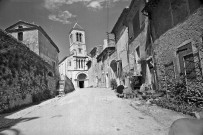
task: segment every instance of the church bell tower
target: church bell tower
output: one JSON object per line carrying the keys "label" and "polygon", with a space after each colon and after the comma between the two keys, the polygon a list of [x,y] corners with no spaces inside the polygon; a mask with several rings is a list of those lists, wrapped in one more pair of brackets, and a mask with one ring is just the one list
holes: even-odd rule
{"label": "church bell tower", "polygon": [[77,23],[75,23],[75,24],[71,30],[69,34],[70,50],[70,54],[73,54],[75,56],[86,56],[87,54],[86,48],[85,33],[84,29]]}

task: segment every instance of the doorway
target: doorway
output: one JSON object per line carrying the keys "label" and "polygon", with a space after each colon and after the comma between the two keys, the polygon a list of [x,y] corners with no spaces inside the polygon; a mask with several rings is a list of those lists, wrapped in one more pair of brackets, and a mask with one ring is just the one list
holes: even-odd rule
{"label": "doorway", "polygon": [[83,88],[88,87],[85,85],[88,85],[84,82],[86,82],[87,76],[86,74],[82,73],[78,75],[77,78],[77,84],[79,88]]}
{"label": "doorway", "polygon": [[79,81],[79,88],[84,88],[84,81]]}

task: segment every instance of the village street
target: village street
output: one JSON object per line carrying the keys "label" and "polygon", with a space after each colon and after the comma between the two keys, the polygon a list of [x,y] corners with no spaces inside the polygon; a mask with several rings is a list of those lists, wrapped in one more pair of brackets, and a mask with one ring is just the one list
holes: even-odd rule
{"label": "village street", "polygon": [[[63,97],[58,97],[27,108],[17,112],[11,114],[4,117],[2,115],[0,118],[0,135],[165,135],[168,128],[162,123],[157,122],[154,118],[147,114],[139,111],[130,105],[132,100],[117,98],[115,94],[112,90],[104,88],[87,88],[83,89],[79,89]],[[6,120],[10,120],[10,123],[5,124]],[[2,129],[3,124],[5,128]],[[170,115],[165,117],[171,117]]]}

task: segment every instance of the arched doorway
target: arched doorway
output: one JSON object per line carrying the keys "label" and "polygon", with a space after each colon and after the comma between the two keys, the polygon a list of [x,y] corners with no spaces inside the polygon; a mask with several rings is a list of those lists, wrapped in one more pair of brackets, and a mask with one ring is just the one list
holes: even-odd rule
{"label": "arched doorway", "polygon": [[116,60],[112,60],[110,64],[110,68],[111,67],[113,71],[117,78],[117,64]]}
{"label": "arched doorway", "polygon": [[87,79],[87,75],[83,73],[79,74],[77,78],[78,82],[78,87],[80,88],[84,88],[85,86],[85,80]]}

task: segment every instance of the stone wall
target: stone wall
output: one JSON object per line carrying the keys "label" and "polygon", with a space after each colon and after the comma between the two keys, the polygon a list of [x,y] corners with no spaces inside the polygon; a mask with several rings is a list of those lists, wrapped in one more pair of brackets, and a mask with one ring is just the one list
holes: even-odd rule
{"label": "stone wall", "polygon": [[[203,32],[203,7],[200,7],[196,12],[187,18],[184,22],[169,30],[165,33],[161,35],[159,39],[155,40],[154,45],[155,56],[157,68],[159,87],[160,90],[164,90],[166,89],[165,72],[165,67],[164,65],[170,64],[172,61],[174,64],[174,70],[176,78],[179,77],[180,73],[180,67],[177,54],[177,50],[178,46],[182,44],[186,41],[192,41],[193,46],[195,46],[198,48],[203,45],[201,40]],[[203,56],[200,52],[200,57],[202,57]]]}
{"label": "stone wall", "polygon": [[58,54],[57,50],[47,38],[46,36],[39,31],[38,30],[38,34],[39,50],[39,55],[47,62],[54,67],[55,67],[55,70],[57,74],[59,74],[58,67],[59,69],[58,62],[59,64],[58,58]]}
{"label": "stone wall", "polygon": [[[37,30],[24,31],[23,34],[23,38],[22,42],[31,50],[37,54],[39,55],[39,49],[38,34],[38,30],[36,29]],[[10,34],[17,39],[18,39],[18,34],[17,32],[14,32]]]}
{"label": "stone wall", "polygon": [[97,87],[98,85],[98,74],[99,70],[98,72],[98,67],[97,58],[96,60],[97,55],[92,58],[91,59],[91,66],[88,71],[89,81],[89,86],[93,87]]}
{"label": "stone wall", "polygon": [[98,87],[105,87],[105,83],[106,85],[105,80],[105,71],[104,73],[105,69],[104,67],[106,66],[103,64],[106,64],[101,61],[100,60],[97,64],[97,67],[98,71],[97,69],[98,81]]}
{"label": "stone wall", "polygon": [[111,69],[110,65],[113,60],[117,61],[118,60],[117,57],[117,52],[115,51],[108,59],[108,70],[109,76],[109,80],[118,78],[116,76],[116,72],[114,72],[112,68]]}
{"label": "stone wall", "polygon": [[32,51],[25,45],[6,33],[0,29],[0,112],[4,111],[2,110],[12,109],[16,107],[31,103],[35,100],[40,101],[51,97],[56,94],[56,85],[57,77],[53,74],[54,72],[52,67],[36,54]]}
{"label": "stone wall", "polygon": [[124,27],[123,30],[124,31],[121,36],[117,43],[116,44],[117,54],[118,60],[121,60],[122,62],[122,67],[124,72],[128,72],[129,70],[129,68],[125,68],[129,65],[128,61],[127,54],[128,47],[127,49],[128,45],[128,28],[126,27]]}
{"label": "stone wall", "polygon": [[113,60],[117,60],[117,52],[115,51],[114,53],[109,56],[108,57],[104,62],[104,67],[105,65],[104,70],[104,75],[103,73],[105,81],[105,86],[103,86],[109,88],[111,83],[111,79],[116,79],[116,74],[112,69],[110,66],[110,65]]}
{"label": "stone wall", "polygon": [[116,79],[116,75],[114,74],[116,74],[112,69],[110,66],[110,65],[113,60],[117,60],[117,53],[116,51],[112,54],[110,55],[112,56],[107,56],[107,53],[106,56],[107,57],[103,62],[102,60],[95,65],[97,66],[95,66],[97,70],[96,70],[95,74],[96,73],[98,77],[98,87],[105,87],[109,88],[110,87],[110,83],[111,79]]}
{"label": "stone wall", "polygon": [[[129,51],[130,65],[134,65],[134,73],[138,76],[142,75],[142,83],[146,83],[150,84],[152,83],[148,81],[148,74],[150,74],[151,73],[147,73],[147,64],[144,60],[148,59],[147,58],[146,47],[147,38],[148,26],[148,22],[149,24],[148,18],[145,18],[145,22],[143,30],[140,33],[129,45]],[[139,50],[139,54],[137,50],[137,48]],[[131,59],[134,57],[134,60]]]}
{"label": "stone wall", "polygon": [[157,39],[163,34],[167,31],[175,26],[179,23],[181,22],[181,23],[198,8],[199,8],[202,3],[202,0],[167,0],[163,1],[159,0],[156,6],[156,4],[155,3],[155,7],[150,10],[152,11],[148,14],[150,14],[152,19],[151,22],[153,26],[152,28],[153,36],[154,39]]}

